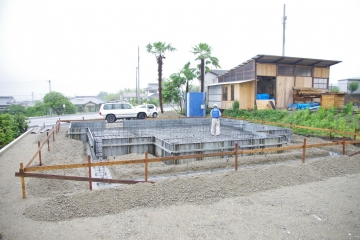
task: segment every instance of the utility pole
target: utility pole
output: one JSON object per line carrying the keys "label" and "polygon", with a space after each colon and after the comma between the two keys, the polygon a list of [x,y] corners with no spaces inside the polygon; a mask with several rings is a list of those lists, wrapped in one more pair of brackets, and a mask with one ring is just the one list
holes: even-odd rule
{"label": "utility pole", "polygon": [[137,87],[138,85],[137,94],[138,92],[137,100],[139,106],[140,104],[140,76],[139,72],[140,74],[139,67],[139,59],[140,61],[139,52],[139,45],[138,47],[138,60],[137,75]]}
{"label": "utility pole", "polygon": [[286,15],[285,17],[285,4],[284,4],[283,19],[282,18],[283,30],[283,43],[282,52],[282,56],[286,55],[285,54],[285,28],[287,17]]}
{"label": "utility pole", "polygon": [[[49,81],[49,94],[51,91],[51,81],[49,79],[48,83]],[[50,113],[50,117],[52,114],[51,108],[50,107],[50,112],[49,110]]]}
{"label": "utility pole", "polygon": [[136,67],[136,97],[138,103],[138,67]]}

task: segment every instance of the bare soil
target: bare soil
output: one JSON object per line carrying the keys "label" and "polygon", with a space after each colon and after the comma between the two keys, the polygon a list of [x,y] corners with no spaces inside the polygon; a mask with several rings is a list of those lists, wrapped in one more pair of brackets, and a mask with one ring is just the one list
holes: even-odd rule
{"label": "bare soil", "polygon": [[[291,151],[262,155],[241,156],[238,172],[234,170],[234,158],[228,157],[183,163],[178,165],[155,163],[149,165],[149,180],[156,183],[140,183],[132,185],[93,185],[94,191],[89,191],[89,182],[81,182],[26,178],[27,199],[22,199],[20,178],[14,176],[21,162],[25,164],[35,154],[38,140],[42,141],[47,135],[28,134],[3,154],[0,158],[0,230],[2,239],[360,239],[360,156],[336,155],[342,153],[342,145],[337,146],[306,149],[306,163],[301,163],[302,151]],[[67,138],[65,128],[55,136],[55,142],[50,141],[50,152],[44,147],[42,152],[44,165],[87,162],[86,146],[81,142]],[[108,168],[113,178],[128,179],[144,179],[144,165],[124,165]],[[49,174],[87,176],[87,169],[77,169],[45,172]],[[143,158],[145,154],[132,154],[124,156],[118,156],[117,159],[136,159]],[[293,135],[292,145],[302,144],[304,137]],[[358,146],[346,145],[346,155],[358,151]],[[319,138],[307,137],[307,143],[319,143],[327,141]],[[160,113],[159,118],[167,118],[180,117],[175,113],[165,112],[166,116]]]}

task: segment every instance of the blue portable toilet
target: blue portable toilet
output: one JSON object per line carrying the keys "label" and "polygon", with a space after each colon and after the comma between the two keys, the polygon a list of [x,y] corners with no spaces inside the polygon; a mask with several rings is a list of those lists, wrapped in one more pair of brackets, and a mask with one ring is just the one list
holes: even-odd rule
{"label": "blue portable toilet", "polygon": [[186,117],[205,117],[206,115],[206,109],[205,105],[206,101],[206,93],[204,92],[189,92],[186,94],[185,101],[185,109]]}

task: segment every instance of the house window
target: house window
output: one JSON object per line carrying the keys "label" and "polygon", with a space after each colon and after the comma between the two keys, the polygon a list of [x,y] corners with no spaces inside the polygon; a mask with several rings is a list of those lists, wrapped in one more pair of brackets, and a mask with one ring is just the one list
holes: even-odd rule
{"label": "house window", "polygon": [[234,101],[234,85],[231,85],[231,101]]}
{"label": "house window", "polygon": [[293,66],[289,66],[279,65],[278,68],[278,75],[287,76],[293,76],[294,74],[294,68]]}
{"label": "house window", "polygon": [[224,101],[227,101],[227,92],[228,94],[227,86],[223,87],[223,89],[222,94],[223,92],[222,96],[222,100]]}
{"label": "house window", "polygon": [[327,89],[328,87],[328,79],[322,78],[314,78],[313,87],[319,89]]}
{"label": "house window", "polygon": [[312,69],[308,67],[296,67],[296,76],[311,77],[311,71]]}

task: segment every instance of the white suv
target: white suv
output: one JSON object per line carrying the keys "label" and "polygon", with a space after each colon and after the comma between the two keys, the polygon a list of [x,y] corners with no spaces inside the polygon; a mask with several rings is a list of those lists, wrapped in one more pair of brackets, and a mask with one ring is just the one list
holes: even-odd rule
{"label": "white suv", "polygon": [[142,109],[142,110],[147,112],[147,117],[151,117],[156,118],[158,115],[157,107],[153,104],[145,104],[143,105],[139,105],[135,107],[141,109]]}
{"label": "white suv", "polygon": [[136,108],[129,103],[125,102],[107,102],[109,103],[102,104],[99,111],[99,115],[100,115],[105,119],[106,119],[108,123],[112,123],[114,122],[118,119],[130,119],[134,118],[141,119],[145,119],[147,116],[147,112],[146,114],[145,109],[140,108]]}

